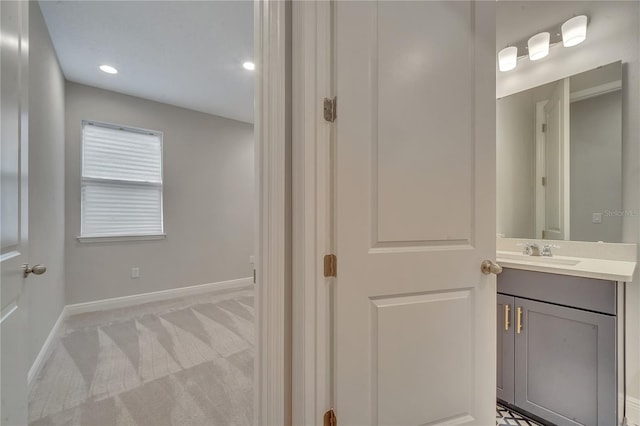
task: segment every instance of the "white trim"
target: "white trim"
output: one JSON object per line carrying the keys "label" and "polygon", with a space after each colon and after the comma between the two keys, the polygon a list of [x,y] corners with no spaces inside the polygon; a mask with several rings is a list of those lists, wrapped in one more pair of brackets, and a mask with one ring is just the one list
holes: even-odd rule
{"label": "white trim", "polygon": [[570,101],[571,103],[580,101],[606,94],[614,92],[622,89],[622,80],[618,80],[574,92],[570,93]]}
{"label": "white trim", "polygon": [[38,375],[53,348],[54,343],[59,335],[63,324],[67,314],[66,305],[61,311],[58,318],[52,328],[41,348],[37,356],[29,369],[27,379],[28,389],[31,390],[34,380]]}
{"label": "white trim", "polygon": [[640,426],[640,399],[632,398],[634,397],[627,396],[627,418],[629,426]]}
{"label": "white trim", "polygon": [[293,141],[292,145],[293,251],[293,278],[292,299],[293,303],[292,406],[292,424],[301,425],[320,424],[324,412],[331,407],[332,397],[331,393],[330,314],[329,307],[332,283],[323,277],[323,255],[331,252],[330,169],[330,147],[332,126],[323,119],[322,106],[323,98],[333,96],[331,84],[331,4],[327,2],[294,2],[292,13],[292,77],[293,81],[292,96],[292,125]]}
{"label": "white trim", "polygon": [[98,243],[121,242],[136,241],[159,240],[166,239],[167,234],[161,233],[163,234],[132,235],[125,235],[103,236],[76,236],[77,240],[81,243]]}
{"label": "white trim", "polygon": [[286,182],[291,180],[288,153],[290,145],[290,135],[287,118],[290,95],[288,83],[288,43],[290,38],[288,21],[291,3],[277,0],[258,0],[255,4],[254,46],[256,70],[255,93],[255,160],[257,187],[257,213],[256,268],[257,280],[256,329],[255,398],[254,422],[258,425],[283,425],[291,423],[291,334],[290,299],[291,285],[290,208],[289,187]]}
{"label": "white trim", "polygon": [[244,278],[204,284],[177,288],[114,298],[75,304],[65,306],[65,316],[77,315],[81,313],[94,312],[138,305],[145,303],[167,300],[179,297],[183,297],[201,294],[211,291],[246,287],[252,285],[253,281],[252,277]]}

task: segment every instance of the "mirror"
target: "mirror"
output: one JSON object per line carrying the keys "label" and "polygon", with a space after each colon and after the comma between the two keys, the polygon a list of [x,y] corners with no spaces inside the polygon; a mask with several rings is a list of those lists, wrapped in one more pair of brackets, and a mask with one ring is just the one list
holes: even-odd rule
{"label": "mirror", "polygon": [[622,234],[622,111],[622,65],[620,61],[508,96],[497,100],[497,233],[498,237],[586,241],[621,242]]}

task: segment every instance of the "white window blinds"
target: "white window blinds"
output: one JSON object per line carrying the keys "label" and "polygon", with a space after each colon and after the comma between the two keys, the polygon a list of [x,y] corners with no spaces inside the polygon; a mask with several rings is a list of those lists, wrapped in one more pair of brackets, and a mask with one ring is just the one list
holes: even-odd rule
{"label": "white window blinds", "polygon": [[82,128],[82,188],[81,237],[158,235],[163,233],[162,202],[162,134],[157,132],[113,126],[84,121]]}

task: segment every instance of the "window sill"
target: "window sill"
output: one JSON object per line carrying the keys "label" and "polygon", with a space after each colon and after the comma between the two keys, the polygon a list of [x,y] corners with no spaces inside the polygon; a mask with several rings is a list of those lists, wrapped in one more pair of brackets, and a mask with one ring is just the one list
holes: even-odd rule
{"label": "window sill", "polygon": [[154,240],[161,240],[166,238],[166,234],[162,233],[162,234],[134,235],[101,236],[79,236],[75,238],[81,243],[97,243],[120,242],[143,241]]}

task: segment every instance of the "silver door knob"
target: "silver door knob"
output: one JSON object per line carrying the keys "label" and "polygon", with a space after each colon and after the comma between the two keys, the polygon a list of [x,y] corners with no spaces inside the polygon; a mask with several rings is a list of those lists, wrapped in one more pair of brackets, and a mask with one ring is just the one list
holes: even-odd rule
{"label": "silver door knob", "polygon": [[45,273],[47,269],[46,266],[39,264],[35,265],[31,268],[28,264],[24,264],[23,266],[24,272],[24,276],[25,278],[29,276],[32,273],[36,275],[41,275]]}
{"label": "silver door knob", "polygon": [[502,268],[501,266],[495,263],[490,260],[484,260],[481,264],[481,270],[483,274],[487,275],[492,273],[497,275],[501,273],[503,269]]}

